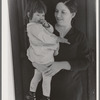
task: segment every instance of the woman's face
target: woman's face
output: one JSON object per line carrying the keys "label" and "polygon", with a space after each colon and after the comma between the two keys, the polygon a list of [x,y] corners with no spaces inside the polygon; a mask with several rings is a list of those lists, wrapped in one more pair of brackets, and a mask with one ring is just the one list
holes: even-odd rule
{"label": "woman's face", "polygon": [[65,4],[61,2],[57,4],[55,11],[55,17],[58,25],[63,26],[67,26],[71,25],[71,21],[72,19],[75,15],[75,13],[71,13],[67,6],[63,5]]}

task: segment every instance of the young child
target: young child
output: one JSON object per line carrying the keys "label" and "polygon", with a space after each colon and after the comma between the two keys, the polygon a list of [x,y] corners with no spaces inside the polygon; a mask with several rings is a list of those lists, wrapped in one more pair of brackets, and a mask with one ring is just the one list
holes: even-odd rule
{"label": "young child", "polygon": [[43,96],[42,100],[50,100],[50,85],[52,77],[46,76],[45,75],[43,72],[46,68],[50,66],[54,61],[54,56],[58,54],[59,46],[59,42],[66,43],[70,44],[69,43],[68,40],[57,36],[53,34],[53,29],[52,25],[45,20],[45,15],[47,11],[45,4],[40,0],[32,0],[28,6],[27,10],[26,10],[28,18],[29,18],[29,23],[27,25],[27,32],[29,39],[30,45],[28,49],[27,50],[27,54],[28,58],[32,63],[32,65],[36,68],[35,71],[34,76],[31,81],[30,86],[29,94],[26,97],[27,100],[36,100],[36,91],[38,83],[40,82],[43,77],[42,87],[43,91]]}

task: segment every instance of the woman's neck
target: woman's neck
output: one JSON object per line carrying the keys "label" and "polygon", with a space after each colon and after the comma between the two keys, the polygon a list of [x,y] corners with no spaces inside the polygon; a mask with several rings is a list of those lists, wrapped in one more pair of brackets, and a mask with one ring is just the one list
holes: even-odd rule
{"label": "woman's neck", "polygon": [[72,27],[71,25],[67,26],[61,26],[57,24],[55,25],[55,29],[59,32],[61,37],[64,37],[69,31]]}

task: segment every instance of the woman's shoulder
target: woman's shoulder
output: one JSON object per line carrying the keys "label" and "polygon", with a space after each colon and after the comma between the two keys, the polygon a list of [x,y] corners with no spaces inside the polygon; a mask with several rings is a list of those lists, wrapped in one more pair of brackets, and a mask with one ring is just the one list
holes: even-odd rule
{"label": "woman's shoulder", "polygon": [[84,34],[81,30],[75,27],[72,28],[74,32],[81,35]]}
{"label": "woman's shoulder", "polygon": [[86,36],[86,33],[85,33],[78,29],[74,27],[73,30],[74,34],[78,36],[78,37],[82,37]]}
{"label": "woman's shoulder", "polygon": [[81,41],[87,40],[87,38],[86,33],[85,33],[80,30],[76,28],[74,28],[74,31],[75,37],[78,42]]}

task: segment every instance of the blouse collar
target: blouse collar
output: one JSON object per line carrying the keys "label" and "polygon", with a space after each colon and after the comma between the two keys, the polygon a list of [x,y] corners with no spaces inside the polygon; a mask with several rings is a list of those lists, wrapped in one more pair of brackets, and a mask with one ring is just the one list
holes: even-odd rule
{"label": "blouse collar", "polygon": [[[64,37],[64,38],[68,38],[72,33],[73,35],[74,30],[73,26],[69,31]],[[59,32],[54,28],[54,34],[57,34],[55,35],[60,36]]]}

